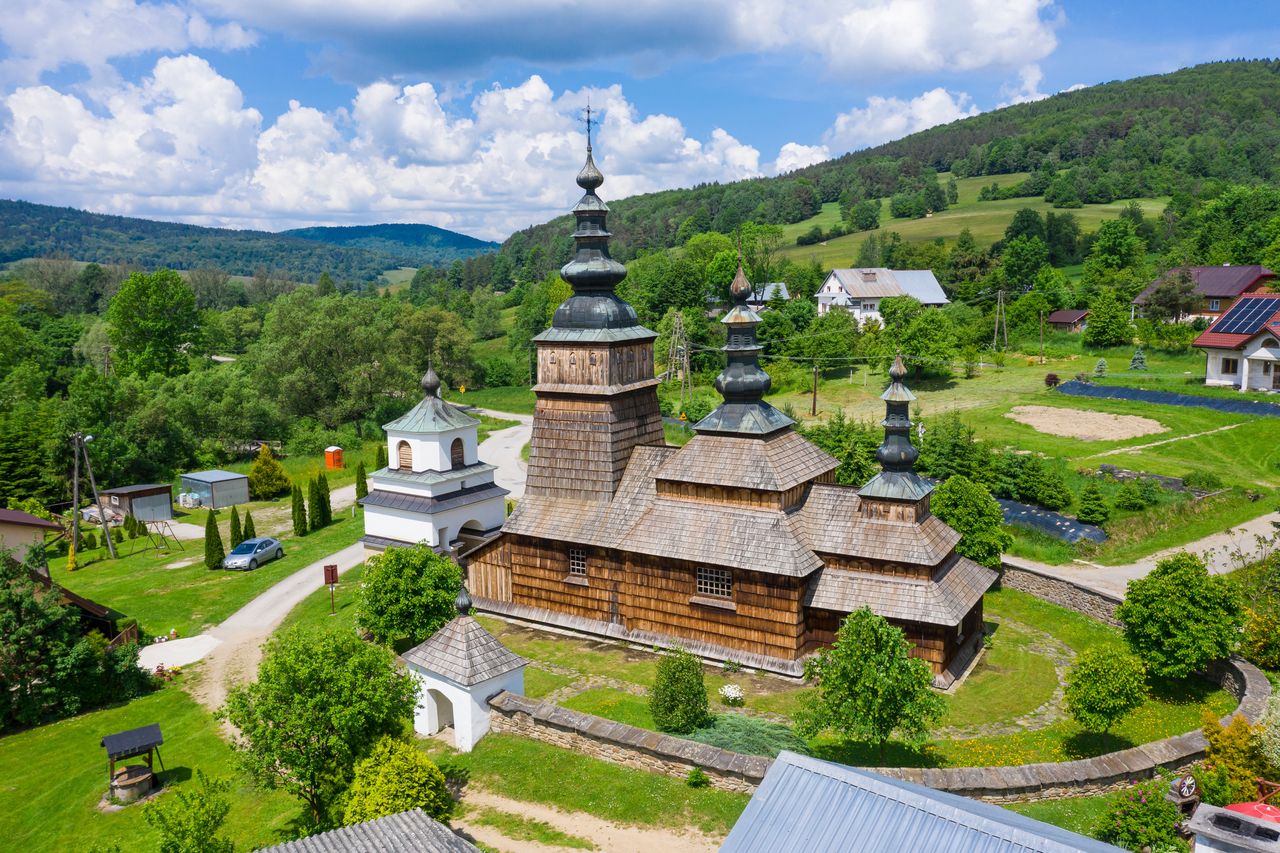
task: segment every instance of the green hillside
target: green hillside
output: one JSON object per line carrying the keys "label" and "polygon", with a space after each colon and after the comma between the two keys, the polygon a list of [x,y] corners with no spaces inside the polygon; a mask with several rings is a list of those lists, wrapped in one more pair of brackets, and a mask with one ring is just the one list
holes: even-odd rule
{"label": "green hillside", "polygon": [[458,259],[496,250],[498,244],[426,224],[378,224],[374,225],[328,227],[321,226],[288,230],[281,234],[338,246],[366,249],[398,260],[402,266],[443,265]]}

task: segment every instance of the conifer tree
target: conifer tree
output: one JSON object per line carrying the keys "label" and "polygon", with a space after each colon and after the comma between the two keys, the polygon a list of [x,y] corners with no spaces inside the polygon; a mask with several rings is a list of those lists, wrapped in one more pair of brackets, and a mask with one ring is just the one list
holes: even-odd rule
{"label": "conifer tree", "polygon": [[329,487],[326,474],[322,472],[318,475],[317,482],[320,500],[320,505],[322,516],[322,526],[327,526],[333,522],[332,510]]}
{"label": "conifer tree", "polygon": [[243,540],[246,540],[256,538],[256,532],[251,513],[247,511],[245,515],[243,527]]}
{"label": "conifer tree", "polygon": [[323,513],[320,506],[320,496],[318,480],[314,478],[309,482],[308,497],[308,529],[313,532],[319,530],[324,526]]}
{"label": "conifer tree", "polygon": [[239,545],[246,537],[242,535],[240,519],[236,506],[232,506],[230,517],[229,542],[229,546],[232,550]]}
{"label": "conifer tree", "polygon": [[1105,358],[1100,358],[1096,364],[1093,372],[1095,377],[1101,378],[1105,376],[1107,372],[1107,363]]}
{"label": "conifer tree", "polygon": [[1140,370],[1144,371],[1148,369],[1145,354],[1140,346],[1135,351],[1131,359],[1129,370]]}
{"label": "conifer tree", "polygon": [[255,499],[269,499],[277,497],[289,489],[290,481],[282,465],[275,457],[269,446],[265,443],[260,445],[259,452],[252,465],[248,476],[251,496]]}
{"label": "conifer tree", "polygon": [[379,444],[376,455],[375,468],[379,470],[388,467],[388,456],[386,446],[385,444]]}
{"label": "conifer tree", "polygon": [[204,561],[207,569],[221,569],[225,554],[223,545],[218,528],[214,512],[210,511],[207,517],[204,546],[205,546]]}
{"label": "conifer tree", "polygon": [[305,536],[308,531],[308,523],[305,503],[300,485],[294,484],[292,488],[292,518],[293,532],[295,536]]}
{"label": "conifer tree", "polygon": [[1078,520],[1084,523],[1098,525],[1107,521],[1110,516],[1110,508],[1101,492],[1096,480],[1089,479],[1079,493],[1079,506],[1077,514]]}
{"label": "conifer tree", "polygon": [[363,461],[360,461],[357,466],[355,483],[356,495],[357,500],[362,499],[368,495],[368,488],[366,474],[366,470]]}

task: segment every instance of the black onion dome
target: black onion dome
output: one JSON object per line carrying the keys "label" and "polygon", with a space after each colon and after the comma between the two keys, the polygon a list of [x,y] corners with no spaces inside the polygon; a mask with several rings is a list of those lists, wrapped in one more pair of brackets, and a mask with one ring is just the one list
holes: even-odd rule
{"label": "black onion dome", "polygon": [[596,165],[589,145],[586,161],[575,181],[586,192],[573,211],[577,224],[573,236],[576,246],[575,258],[561,268],[561,276],[573,287],[574,295],[559,306],[553,316],[552,327],[563,329],[619,329],[639,326],[639,320],[633,308],[614,294],[614,287],[626,277],[626,267],[610,257],[608,243],[611,234],[607,229],[608,206],[594,193],[604,183],[604,177]]}
{"label": "black onion dome", "polygon": [[441,386],[441,382],[440,378],[433,368],[429,367],[428,371],[424,375],[420,381],[420,385],[424,392],[430,397],[438,396],[438,393]]}
{"label": "black onion dome", "polygon": [[460,616],[465,616],[469,615],[473,605],[472,601],[464,581],[455,600],[455,608]]}

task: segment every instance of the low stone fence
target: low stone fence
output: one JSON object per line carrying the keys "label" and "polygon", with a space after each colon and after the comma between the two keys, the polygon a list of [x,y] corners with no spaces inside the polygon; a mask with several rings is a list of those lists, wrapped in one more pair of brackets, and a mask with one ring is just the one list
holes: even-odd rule
{"label": "low stone fence", "polygon": [[524,696],[503,692],[491,699],[491,730],[522,735],[617,764],[683,778],[694,767],[702,768],[715,788],[752,794],[772,762],[769,758],[741,754],[616,722],[564,708],[551,702],[534,700]]}
{"label": "low stone fence", "polygon": [[[1204,758],[1207,743],[1199,730],[1093,758],[1065,762],[1031,764],[1007,767],[919,769],[911,768],[878,768],[877,772],[969,797],[995,802],[1008,802],[1053,799],[1101,793],[1121,788],[1134,779],[1149,778],[1162,769],[1181,770]],[[1239,707],[1223,719],[1224,724],[1237,713],[1242,714],[1253,724],[1261,717],[1271,692],[1270,682],[1262,672],[1242,658],[1234,657],[1215,666],[1208,676],[1238,698]]]}
{"label": "low stone fence", "polygon": [[1085,587],[1068,580],[1048,575],[1021,564],[1014,558],[1006,558],[1002,564],[1001,581],[1002,586],[1023,591],[1039,598],[1091,617],[1115,627],[1122,627],[1116,616],[1116,610],[1122,599],[1107,593]]}

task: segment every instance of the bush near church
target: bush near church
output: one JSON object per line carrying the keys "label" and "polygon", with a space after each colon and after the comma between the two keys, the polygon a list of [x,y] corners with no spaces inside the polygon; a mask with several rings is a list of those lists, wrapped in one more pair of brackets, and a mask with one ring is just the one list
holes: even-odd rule
{"label": "bush near church", "polygon": [[649,708],[657,728],[661,731],[678,734],[686,734],[705,724],[708,718],[708,704],[701,659],[682,649],[677,649],[659,659],[649,702]]}

